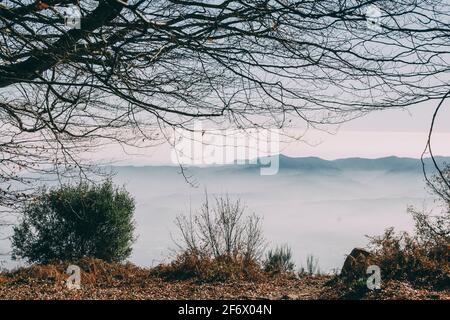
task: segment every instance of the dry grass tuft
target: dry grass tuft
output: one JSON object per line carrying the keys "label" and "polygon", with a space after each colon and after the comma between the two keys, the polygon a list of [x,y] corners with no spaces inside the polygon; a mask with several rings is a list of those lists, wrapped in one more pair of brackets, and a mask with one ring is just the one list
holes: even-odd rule
{"label": "dry grass tuft", "polygon": [[186,252],[179,255],[175,260],[168,264],[161,264],[152,270],[152,274],[163,278],[167,280],[178,280],[193,279],[200,282],[215,282],[238,281],[260,281],[267,276],[259,264],[255,261],[225,256],[221,256],[217,258],[213,258],[191,252]]}
{"label": "dry grass tuft", "polygon": [[20,283],[24,284],[41,283],[57,285],[64,284],[69,275],[66,272],[68,266],[72,264],[79,266],[81,270],[81,277],[83,285],[94,285],[99,287],[126,286],[146,278],[149,273],[147,270],[137,267],[130,263],[123,264],[117,263],[108,263],[102,260],[93,258],[86,257],[74,262],[58,262],[47,265],[33,265],[28,267],[24,267],[4,274],[3,277],[5,283]]}

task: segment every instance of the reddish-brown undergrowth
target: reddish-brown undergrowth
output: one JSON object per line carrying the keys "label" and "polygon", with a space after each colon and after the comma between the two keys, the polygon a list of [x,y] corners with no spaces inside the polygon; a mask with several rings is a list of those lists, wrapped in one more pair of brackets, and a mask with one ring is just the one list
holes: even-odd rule
{"label": "reddish-brown undergrowth", "polygon": [[221,256],[217,258],[213,258],[189,252],[181,253],[173,262],[166,264],[162,264],[153,269],[152,274],[156,275],[168,280],[177,280],[192,279],[203,282],[213,282],[236,281],[240,280],[245,281],[260,281],[268,276],[262,269],[259,263],[237,257]]}

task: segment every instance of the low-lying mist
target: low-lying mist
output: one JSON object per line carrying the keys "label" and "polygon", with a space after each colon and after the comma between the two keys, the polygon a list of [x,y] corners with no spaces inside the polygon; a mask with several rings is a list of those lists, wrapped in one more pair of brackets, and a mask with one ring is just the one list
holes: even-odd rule
{"label": "low-lying mist", "polygon": [[[177,233],[174,222],[176,215],[194,213],[201,205],[207,192],[210,197],[221,194],[227,194],[233,199],[241,198],[246,205],[248,214],[255,213],[263,217],[263,227],[268,247],[285,244],[291,246],[297,267],[305,265],[307,255],[313,254],[318,259],[322,272],[329,272],[342,266],[345,256],[355,247],[364,247],[367,243],[366,235],[379,235],[387,228],[392,226],[399,230],[411,231],[414,223],[406,211],[409,205],[432,208],[434,204],[426,188],[419,160],[393,157],[373,160],[365,159],[348,159],[328,161],[317,158],[288,158],[281,155],[278,175],[262,176],[258,165],[234,165],[188,169],[183,177],[178,166],[148,166],[144,167],[122,166],[111,167],[116,173],[113,179],[116,184],[124,185],[137,202],[135,215],[137,240],[130,261],[142,266],[152,266],[173,258]],[[7,253],[10,249],[8,240],[0,242],[0,250]],[[3,266],[10,268],[18,264],[5,257]]]}
{"label": "low-lying mist", "polygon": [[229,194],[231,198],[240,198],[246,203],[248,212],[263,216],[263,226],[269,247],[287,243],[292,247],[297,267],[304,265],[308,254],[312,254],[318,258],[322,271],[327,272],[342,265],[346,255],[355,247],[364,247],[367,242],[365,235],[380,235],[385,228],[392,226],[399,230],[412,231],[413,223],[407,212],[407,205],[421,207],[433,204],[425,187],[424,179],[417,160],[396,158],[395,164],[386,161],[374,164],[373,160],[366,160],[366,165],[352,165],[340,164],[338,168],[322,165],[336,163],[317,159],[321,164],[316,166],[313,159],[304,159],[288,166],[282,160],[279,174],[271,176],[261,176],[256,166],[231,166],[188,170],[186,174],[195,187],[187,183],[177,167],[116,167],[117,173],[115,181],[126,186],[136,199],[137,205],[136,216],[138,237],[131,260],[140,265],[153,265],[171,258],[170,248],[175,249],[173,239],[177,237],[174,221],[177,214],[186,214],[199,208],[207,191],[209,195]]}

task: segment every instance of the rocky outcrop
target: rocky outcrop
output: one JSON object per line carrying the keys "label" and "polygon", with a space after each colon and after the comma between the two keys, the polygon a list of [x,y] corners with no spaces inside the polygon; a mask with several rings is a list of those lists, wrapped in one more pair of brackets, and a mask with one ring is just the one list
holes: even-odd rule
{"label": "rocky outcrop", "polygon": [[347,257],[342,268],[341,273],[341,277],[350,280],[354,280],[367,277],[366,272],[369,265],[376,264],[373,254],[366,250],[361,248],[354,248],[351,252]]}

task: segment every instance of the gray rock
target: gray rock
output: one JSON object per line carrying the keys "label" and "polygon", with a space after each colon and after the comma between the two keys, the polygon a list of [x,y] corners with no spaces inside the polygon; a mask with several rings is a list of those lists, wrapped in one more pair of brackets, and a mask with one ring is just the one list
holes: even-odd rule
{"label": "gray rock", "polygon": [[342,268],[340,276],[348,280],[355,280],[361,278],[365,278],[366,276],[367,267],[371,265],[371,264],[375,264],[375,260],[373,254],[366,250],[361,248],[354,248],[351,252],[347,257]]}

